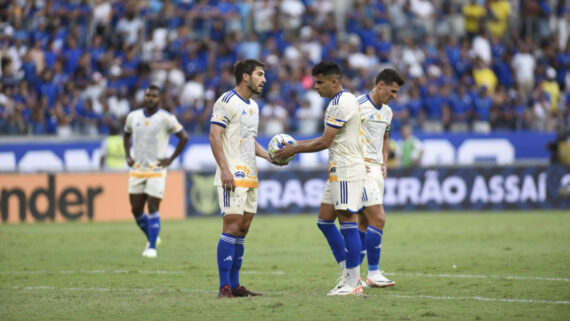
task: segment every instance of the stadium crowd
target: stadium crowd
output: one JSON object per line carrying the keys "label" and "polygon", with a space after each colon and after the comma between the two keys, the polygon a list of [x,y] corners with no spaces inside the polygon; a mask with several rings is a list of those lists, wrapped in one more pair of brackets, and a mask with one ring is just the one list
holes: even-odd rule
{"label": "stadium crowd", "polygon": [[215,1],[199,0],[0,0],[0,44],[1,66],[0,97],[0,135],[99,135],[121,126],[127,112],[141,105],[144,87],[157,83],[163,90],[163,106],[175,114],[189,133],[207,133],[214,98],[235,86],[231,67],[236,60],[245,58],[259,59],[267,64],[265,91],[257,100],[261,109],[261,133],[268,135],[284,132],[312,135],[321,131],[324,102],[312,88],[311,67],[321,60],[333,60],[342,65],[345,74],[343,87],[357,95],[369,92],[373,78],[383,67],[392,66],[402,73],[407,83],[391,106],[394,111],[393,130],[409,122],[415,130],[427,132],[459,131],[528,130],[551,131],[568,128],[570,104],[570,52],[568,7],[565,0],[376,0],[219,0]]}

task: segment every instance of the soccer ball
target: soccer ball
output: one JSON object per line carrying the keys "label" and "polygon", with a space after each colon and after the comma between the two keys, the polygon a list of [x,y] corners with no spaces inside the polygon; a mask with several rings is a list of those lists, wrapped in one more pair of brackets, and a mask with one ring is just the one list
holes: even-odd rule
{"label": "soccer ball", "polygon": [[294,159],[295,155],[291,156],[287,159],[283,160],[277,159],[274,158],[274,153],[278,150],[282,148],[283,146],[282,142],[284,141],[290,144],[296,144],[296,140],[294,138],[287,134],[276,134],[270,141],[267,149],[270,156],[275,162],[282,163],[287,163]]}

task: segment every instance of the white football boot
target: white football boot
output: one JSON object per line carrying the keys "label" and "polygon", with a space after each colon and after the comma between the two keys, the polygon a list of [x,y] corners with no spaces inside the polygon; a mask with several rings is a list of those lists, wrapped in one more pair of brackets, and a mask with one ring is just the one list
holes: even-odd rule
{"label": "white football boot", "polygon": [[378,287],[382,288],[383,287],[393,286],[397,283],[396,282],[388,279],[384,276],[382,275],[383,271],[372,271],[374,272],[369,272],[367,277],[366,282],[370,287]]}
{"label": "white football boot", "polygon": [[147,248],[143,251],[142,255],[143,257],[152,258],[156,258],[157,256],[157,250],[153,248]]}
{"label": "white football boot", "polygon": [[357,285],[358,286],[353,287],[349,285],[348,279],[348,275],[344,272],[343,274],[339,279],[337,286],[336,286],[327,293],[328,296],[332,296],[357,295],[362,295],[363,293],[363,289],[359,281]]}

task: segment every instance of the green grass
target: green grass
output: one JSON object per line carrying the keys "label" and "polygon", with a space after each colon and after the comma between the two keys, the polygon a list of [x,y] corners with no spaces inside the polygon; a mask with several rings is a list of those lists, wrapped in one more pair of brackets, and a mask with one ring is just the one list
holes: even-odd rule
{"label": "green grass", "polygon": [[145,243],[139,230],[133,222],[105,223],[25,224],[0,226],[0,320],[570,320],[570,213],[555,212],[495,212],[391,214],[384,234],[381,267],[397,284],[394,288],[366,289],[364,297],[326,297],[326,292],[335,285],[339,270],[325,240],[317,228],[315,215],[289,216],[259,216],[255,218],[246,241],[246,252],[241,278],[243,284],[266,295],[252,298],[217,299],[218,278],[215,252],[221,227],[220,217],[163,222],[162,243],[157,260],[145,259],[140,256]]}

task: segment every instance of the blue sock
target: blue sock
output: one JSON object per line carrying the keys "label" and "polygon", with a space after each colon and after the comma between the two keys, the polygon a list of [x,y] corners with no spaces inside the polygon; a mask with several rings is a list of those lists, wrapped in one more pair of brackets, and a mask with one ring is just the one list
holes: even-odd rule
{"label": "blue sock", "polygon": [[319,228],[324,235],[327,240],[329,245],[336,260],[338,264],[339,263],[346,260],[345,246],[345,242],[334,221],[335,220],[323,220],[319,219],[317,224]]}
{"label": "blue sock", "polygon": [[361,265],[362,263],[362,262],[367,252],[367,246],[365,240],[366,232],[359,229],[360,230],[358,230],[361,242],[360,262]]}
{"label": "blue sock", "polygon": [[366,243],[368,259],[368,267],[369,271],[374,271],[379,270],[379,265],[381,250],[381,243],[383,234],[383,230],[378,229],[372,226],[368,226],[366,234]]}
{"label": "blue sock", "polygon": [[360,253],[361,249],[360,238],[356,222],[340,222],[340,230],[344,238],[347,252],[346,257],[346,268],[348,269],[353,268],[359,266],[360,258]]}
{"label": "blue sock", "polygon": [[240,285],[239,280],[239,272],[241,268],[243,260],[244,248],[244,243],[245,237],[240,237],[236,237],[234,260],[231,269],[229,277],[230,279],[230,285],[232,289],[233,289]]}
{"label": "blue sock", "polygon": [[149,248],[156,248],[156,243],[160,230],[161,225],[159,212],[154,212],[156,213],[153,213],[148,216],[147,229],[149,245]]}
{"label": "blue sock", "polygon": [[141,229],[147,238],[148,240],[148,234],[147,230],[148,222],[148,217],[145,212],[143,214],[137,217],[135,217],[135,220],[140,229]]}
{"label": "blue sock", "polygon": [[228,234],[222,233],[219,240],[217,250],[217,258],[219,274],[220,284],[220,288],[224,285],[230,285],[230,273],[234,261],[236,237]]}

